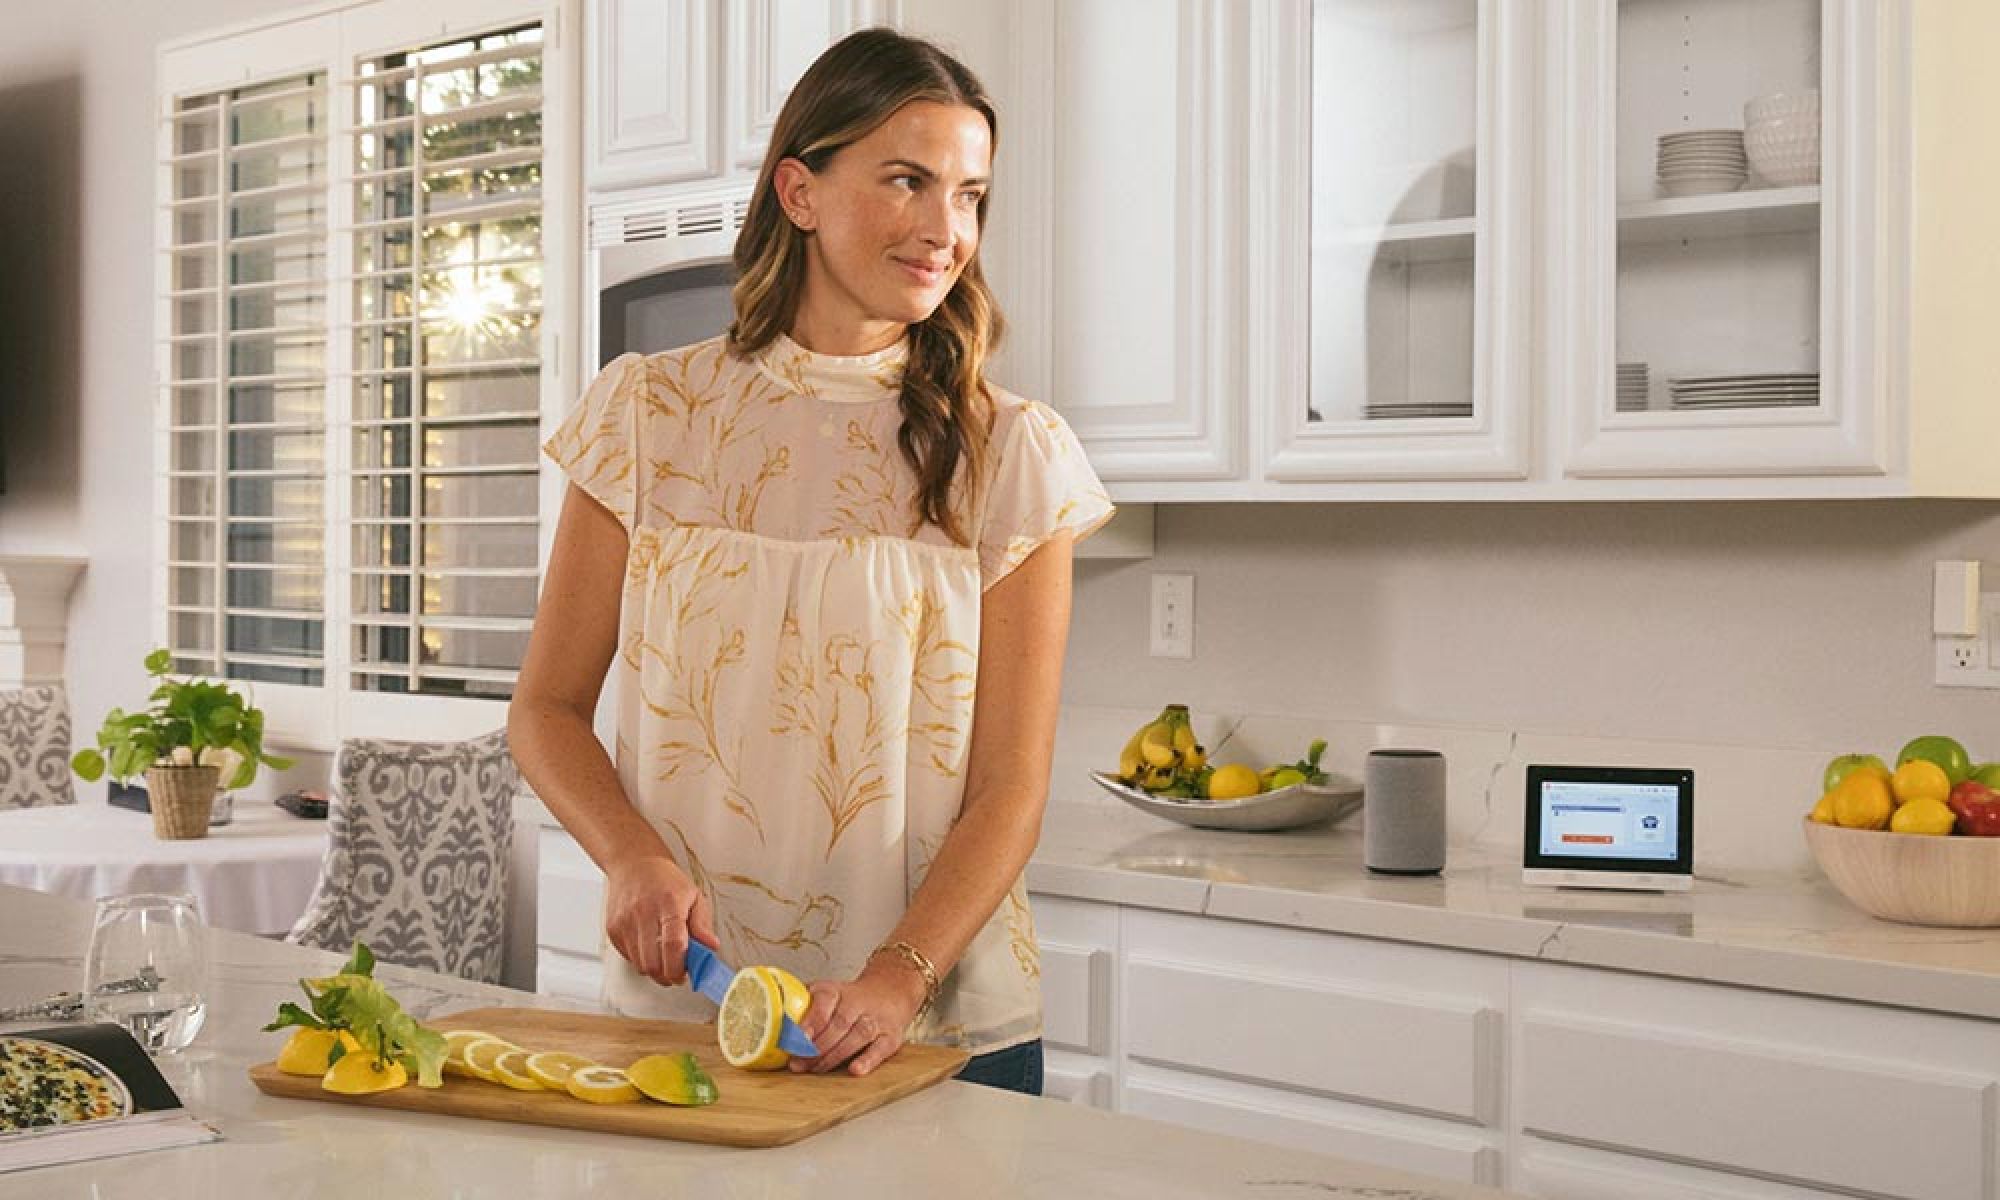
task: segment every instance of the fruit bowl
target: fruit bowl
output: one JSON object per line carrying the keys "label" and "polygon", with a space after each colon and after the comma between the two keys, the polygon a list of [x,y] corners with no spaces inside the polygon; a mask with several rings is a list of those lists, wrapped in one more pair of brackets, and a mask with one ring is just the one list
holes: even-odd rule
{"label": "fruit bowl", "polygon": [[1241,831],[1276,831],[1342,820],[1362,807],[1362,784],[1331,774],[1326,784],[1299,784],[1232,801],[1197,800],[1155,795],[1126,784],[1109,772],[1091,771],[1090,778],[1109,793],[1146,812],[1196,828]]}
{"label": "fruit bowl", "polygon": [[1860,909],[1881,919],[1918,925],[1975,928],[2000,927],[2000,837],[1932,836],[1846,828],[1805,819],[1805,840],[1818,865],[1841,894]]}

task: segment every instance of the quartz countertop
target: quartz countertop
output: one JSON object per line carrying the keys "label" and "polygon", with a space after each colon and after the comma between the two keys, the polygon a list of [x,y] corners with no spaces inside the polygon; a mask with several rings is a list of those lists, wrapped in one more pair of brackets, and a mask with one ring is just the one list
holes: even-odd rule
{"label": "quartz countertop", "polygon": [[[266,1097],[247,1080],[247,1067],[274,1056],[282,1035],[260,1032],[282,999],[298,999],[297,978],[336,970],[340,956],[240,934],[215,933],[211,946],[216,980],[206,1025],[190,1050],[163,1062],[191,1110],[223,1131],[219,1143],[0,1175],[0,1200],[83,1200],[270,1195],[372,1200],[482,1195],[576,1196],[679,1195],[842,1198],[846,1197],[1147,1198],[1395,1196],[1402,1200],[1473,1200],[1510,1194],[954,1082],[941,1084],[790,1146],[746,1150]],[[78,986],[91,909],[86,903],[0,886],[0,1005]],[[485,1004],[553,1005],[548,998],[385,965],[377,972],[419,1017]]]}
{"label": "quartz countertop", "polygon": [[1272,833],[1232,833],[1188,828],[1119,804],[1064,801],[1050,804],[1027,881],[1034,893],[1473,951],[1770,989],[1990,1019],[2000,1018],[2000,930],[1930,928],[1881,921],[1852,906],[1815,870],[1697,871],[1693,892],[1664,894],[1529,888],[1521,883],[1519,849],[1471,842],[1450,845],[1446,870],[1436,877],[1372,876],[1363,865],[1360,815],[1330,827]]}

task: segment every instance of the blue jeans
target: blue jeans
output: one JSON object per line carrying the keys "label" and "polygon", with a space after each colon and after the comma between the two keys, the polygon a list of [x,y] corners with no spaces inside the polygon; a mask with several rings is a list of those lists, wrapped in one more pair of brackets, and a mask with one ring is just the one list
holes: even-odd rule
{"label": "blue jeans", "polygon": [[1040,1096],[1043,1088],[1043,1053],[1041,1040],[1033,1040],[1013,1047],[973,1057],[955,1078],[965,1082]]}

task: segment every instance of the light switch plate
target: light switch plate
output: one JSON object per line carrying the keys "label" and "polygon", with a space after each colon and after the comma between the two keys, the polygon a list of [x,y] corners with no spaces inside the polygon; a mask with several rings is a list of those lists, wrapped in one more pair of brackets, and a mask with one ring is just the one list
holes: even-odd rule
{"label": "light switch plate", "polygon": [[1151,610],[1149,652],[1152,656],[1191,659],[1193,654],[1194,575],[1189,573],[1155,573],[1152,577]]}

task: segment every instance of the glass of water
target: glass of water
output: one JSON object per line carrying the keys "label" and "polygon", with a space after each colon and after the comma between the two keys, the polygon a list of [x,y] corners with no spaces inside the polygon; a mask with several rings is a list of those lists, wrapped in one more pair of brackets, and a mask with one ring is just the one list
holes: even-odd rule
{"label": "glass of water", "polygon": [[205,1017],[209,967],[206,931],[192,896],[184,893],[111,896],[98,899],[85,966],[84,997],[89,1018],[123,1025],[152,1054],[171,1054],[185,1048],[199,1032]]}

